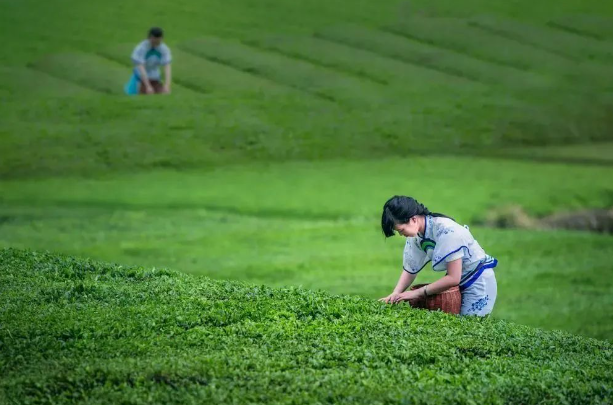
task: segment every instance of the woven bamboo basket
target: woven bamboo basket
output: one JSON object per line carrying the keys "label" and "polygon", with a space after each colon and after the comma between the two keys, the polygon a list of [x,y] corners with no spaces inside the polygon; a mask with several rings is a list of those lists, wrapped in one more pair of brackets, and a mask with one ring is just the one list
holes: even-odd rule
{"label": "woven bamboo basket", "polygon": [[[444,312],[455,314],[459,314],[461,309],[461,294],[458,286],[455,286],[439,294],[432,295],[409,301],[412,307],[432,310],[440,310]],[[411,287],[411,290],[417,289],[425,286],[429,284],[418,284]]]}

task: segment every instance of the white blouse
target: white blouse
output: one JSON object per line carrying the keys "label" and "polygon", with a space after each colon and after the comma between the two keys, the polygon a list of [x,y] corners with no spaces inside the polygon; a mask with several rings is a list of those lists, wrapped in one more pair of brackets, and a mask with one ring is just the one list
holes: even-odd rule
{"label": "white blouse", "polygon": [[408,237],[405,245],[403,257],[403,269],[412,274],[416,274],[420,271],[430,262],[434,271],[446,271],[446,263],[462,258],[462,274],[460,286],[472,275],[481,263],[487,264],[491,267],[495,266],[496,260],[485,253],[477,241],[472,235],[467,226],[462,226],[449,218],[441,217],[433,217],[428,214],[425,218],[425,231],[423,236]]}

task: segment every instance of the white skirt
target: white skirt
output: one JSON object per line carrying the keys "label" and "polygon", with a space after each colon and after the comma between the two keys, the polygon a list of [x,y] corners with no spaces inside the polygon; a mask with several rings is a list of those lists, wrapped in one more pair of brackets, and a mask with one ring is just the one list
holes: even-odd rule
{"label": "white skirt", "polygon": [[462,292],[462,299],[460,315],[465,316],[469,315],[482,316],[488,315],[492,312],[497,296],[497,285],[494,270],[488,267],[474,283],[464,290]]}

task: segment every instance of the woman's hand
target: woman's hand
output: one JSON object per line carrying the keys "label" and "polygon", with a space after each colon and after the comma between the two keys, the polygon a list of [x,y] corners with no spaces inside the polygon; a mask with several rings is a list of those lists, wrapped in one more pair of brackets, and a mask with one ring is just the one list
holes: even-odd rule
{"label": "woman's hand", "polygon": [[385,297],[379,299],[380,302],[390,303],[395,303],[399,300],[402,293],[398,293],[394,292],[389,295]]}
{"label": "woman's hand", "polygon": [[400,294],[400,300],[405,301],[409,301],[410,304],[417,300],[421,298],[421,293],[417,290],[410,290]]}
{"label": "woman's hand", "polygon": [[393,304],[398,303],[402,301],[411,301],[420,298],[419,294],[414,290],[410,290],[402,293],[396,293],[394,292],[386,297],[379,299],[379,301]]}

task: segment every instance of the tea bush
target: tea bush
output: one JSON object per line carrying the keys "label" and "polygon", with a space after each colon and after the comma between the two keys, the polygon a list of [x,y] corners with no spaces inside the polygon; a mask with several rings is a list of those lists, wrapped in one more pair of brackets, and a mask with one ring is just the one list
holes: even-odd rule
{"label": "tea bush", "polygon": [[405,305],[390,306],[371,300],[297,288],[277,289],[237,282],[217,281],[162,269],[131,268],[43,253],[7,249],[0,251],[0,396],[4,403],[357,403],[372,404],[395,403],[427,404],[472,403],[607,403],[613,394],[613,346],[607,342],[575,336],[561,331],[544,331],[494,319],[460,318],[447,314],[413,309]]}

